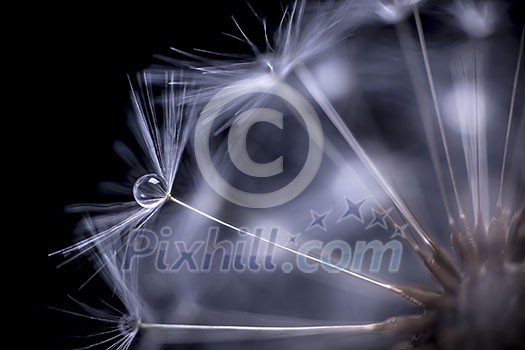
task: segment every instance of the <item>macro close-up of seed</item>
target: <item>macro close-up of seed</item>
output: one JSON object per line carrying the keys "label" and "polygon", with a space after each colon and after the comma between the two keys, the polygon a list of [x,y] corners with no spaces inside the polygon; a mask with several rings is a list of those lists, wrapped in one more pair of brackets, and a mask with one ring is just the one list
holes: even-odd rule
{"label": "macro close-up of seed", "polygon": [[[525,343],[525,131],[524,12],[514,0],[353,0],[233,1],[138,8],[139,20],[122,14],[124,26],[116,23],[119,16],[68,20],[71,36],[59,35],[57,52],[78,66],[78,78],[63,68],[63,84],[79,84],[76,88],[64,89],[61,123],[66,131],[59,137],[60,191],[52,194],[61,231],[38,248],[44,252],[47,278],[43,318],[52,349],[134,349],[524,349]],[[84,29],[98,26],[100,34]]]}

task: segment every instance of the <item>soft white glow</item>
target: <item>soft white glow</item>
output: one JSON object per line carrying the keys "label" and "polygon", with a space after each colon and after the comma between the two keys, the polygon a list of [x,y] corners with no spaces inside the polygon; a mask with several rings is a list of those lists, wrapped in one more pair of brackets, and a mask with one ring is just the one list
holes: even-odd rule
{"label": "soft white glow", "polygon": [[489,36],[494,31],[497,20],[497,10],[495,4],[489,1],[485,1],[480,3],[475,3],[474,1],[458,0],[452,8],[452,12],[456,19],[460,28],[468,35],[475,38],[483,38]]}
{"label": "soft white glow", "polygon": [[314,75],[318,84],[325,94],[330,100],[337,100],[348,96],[355,86],[355,77],[348,62],[343,61],[338,58],[335,58],[324,61],[316,66],[313,72]]}
{"label": "soft white glow", "polygon": [[415,6],[423,0],[384,0],[379,2],[377,8],[376,12],[382,20],[388,23],[396,23],[401,21],[405,19],[412,9],[413,6]]}
{"label": "soft white glow", "polygon": [[481,132],[485,129],[486,113],[486,96],[478,86],[477,90],[473,83],[463,82],[455,85],[451,91],[447,95],[445,99],[445,104],[446,120],[449,126],[463,135],[467,136],[471,136]]}

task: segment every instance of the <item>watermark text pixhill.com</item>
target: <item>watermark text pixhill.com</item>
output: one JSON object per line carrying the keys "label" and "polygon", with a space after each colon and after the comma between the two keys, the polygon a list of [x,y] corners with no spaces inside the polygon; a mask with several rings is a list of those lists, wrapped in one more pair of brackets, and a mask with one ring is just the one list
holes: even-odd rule
{"label": "watermark text pixhill.com", "polygon": [[[299,253],[294,255],[290,252],[283,254],[280,247],[248,236],[240,232],[233,237],[221,238],[220,227],[213,226],[208,229],[205,240],[184,241],[174,239],[175,235],[167,234],[158,234],[151,230],[137,230],[130,234],[122,267],[125,271],[129,271],[135,262],[141,259],[152,261],[159,272],[187,271],[192,272],[217,272],[274,271],[280,269],[287,274],[295,270],[305,273],[312,273],[322,269],[332,273],[337,273],[343,269],[355,272],[373,272],[387,271],[395,274],[400,267],[404,247],[396,238],[385,242],[374,240],[369,241],[359,240],[354,242],[353,247],[347,241],[337,240],[326,242],[318,240],[309,240],[302,242],[286,242],[280,243]],[[277,242],[280,232],[279,228],[258,228],[251,231],[258,237],[263,237],[270,242]],[[160,232],[172,232],[168,227]],[[314,257],[319,261],[314,261],[308,257]]]}

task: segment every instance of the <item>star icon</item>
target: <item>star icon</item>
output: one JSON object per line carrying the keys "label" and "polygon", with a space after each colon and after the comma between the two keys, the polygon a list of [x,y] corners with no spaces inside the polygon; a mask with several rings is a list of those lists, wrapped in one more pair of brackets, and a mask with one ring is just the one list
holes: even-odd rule
{"label": "star icon", "polygon": [[406,224],[402,226],[395,225],[395,229],[393,233],[390,238],[392,239],[398,236],[399,236],[403,238],[407,237],[405,235],[405,234],[404,230],[410,225]]}
{"label": "star icon", "polygon": [[301,233],[299,233],[295,235],[292,234],[288,232],[288,240],[287,244],[293,244],[297,246],[297,242],[296,241],[298,237]]}
{"label": "star icon", "polygon": [[342,221],[351,216],[352,216],[358,220],[362,223],[363,223],[363,218],[362,214],[361,209],[366,199],[364,199],[358,202],[354,202],[347,197],[345,195],[345,199],[347,206],[347,208],[343,215],[339,218],[338,222]]}
{"label": "star icon", "polygon": [[381,212],[377,210],[374,208],[371,209],[373,217],[371,221],[366,228],[367,229],[368,229],[376,225],[378,225],[386,230],[388,229],[388,226],[385,220],[391,210],[391,208],[387,210]]}
{"label": "star icon", "polygon": [[307,228],[306,230],[312,229],[313,228],[317,226],[319,227],[326,232],[326,228],[325,223],[324,221],[329,214],[330,210],[322,214],[319,214],[313,210],[311,210],[311,214],[313,220]]}

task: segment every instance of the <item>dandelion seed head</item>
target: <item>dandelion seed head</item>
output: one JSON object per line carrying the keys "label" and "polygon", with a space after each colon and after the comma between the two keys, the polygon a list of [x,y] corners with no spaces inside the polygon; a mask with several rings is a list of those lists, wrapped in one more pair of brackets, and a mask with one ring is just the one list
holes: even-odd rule
{"label": "dandelion seed head", "polygon": [[168,196],[169,192],[166,187],[165,181],[159,176],[155,174],[148,174],[138,178],[133,187],[133,194],[136,201],[141,207],[146,208],[155,208],[164,203]]}
{"label": "dandelion seed head", "polygon": [[497,9],[494,3],[490,1],[477,2],[470,0],[457,0],[451,10],[451,12],[454,16],[457,22],[457,25],[468,35],[474,38],[484,38],[490,35],[494,32],[497,22]]}
{"label": "dandelion seed head", "polygon": [[[170,196],[170,192],[175,180],[186,136],[183,120],[184,110],[181,106],[185,106],[188,100],[208,103],[210,97],[217,96],[225,101],[252,90],[252,94],[234,102],[232,107],[225,102],[209,107],[212,115],[219,114],[225,108],[231,108],[235,115],[241,115],[245,110],[259,106],[264,106],[268,101],[266,96],[252,97],[261,91],[261,95],[272,95],[272,89],[295,72],[303,84],[334,124],[334,120],[341,120],[340,126],[346,124],[331,105],[329,100],[349,93],[346,86],[335,84],[344,80],[340,75],[344,75],[347,81],[350,74],[344,73],[343,63],[327,60],[325,65],[320,65],[316,77],[317,82],[309,84],[309,75],[305,75],[306,64],[319,53],[326,53],[325,49],[341,38],[362,19],[376,22],[379,16],[384,22],[395,23],[404,20],[422,0],[354,0],[341,2],[328,2],[332,5],[343,3],[345,6],[335,6],[329,11],[324,11],[324,6],[312,7],[311,15],[306,16],[305,2],[297,2],[288,9],[278,30],[273,42],[267,41],[268,49],[264,52],[259,52],[256,45],[252,44],[243,31],[242,35],[254,50],[254,56],[241,58],[234,60],[208,60],[194,64],[184,63],[190,72],[186,76],[195,83],[196,89],[192,91],[190,99],[182,98],[172,92],[178,86],[185,86],[182,77],[176,77],[168,71],[164,70],[159,73],[160,80],[164,85],[166,96],[157,99],[150,84],[152,77],[147,72],[141,80],[146,88],[140,90],[134,89],[133,96],[137,118],[134,123],[135,132],[148,159],[151,163],[133,185],[133,196],[135,200],[124,207],[123,213],[117,213],[114,206],[107,208],[107,213],[91,220],[86,220],[86,227],[92,228],[92,235],[95,239],[83,243],[76,248],[83,248],[87,245],[94,245],[96,249],[96,260],[105,279],[125,307],[126,312],[119,316],[114,323],[118,336],[111,339],[119,339],[110,349],[128,349],[138,332],[158,329],[161,333],[153,334],[153,338],[158,337],[157,341],[165,341],[161,336],[162,331],[175,338],[174,343],[186,341],[185,335],[192,335],[188,330],[195,331],[192,341],[199,342],[264,338],[267,330],[283,332],[287,329],[234,326],[200,326],[194,325],[149,323],[152,319],[147,311],[147,304],[141,299],[137,285],[137,277],[134,270],[129,274],[122,270],[123,250],[121,244],[125,233],[131,227],[141,228],[157,212],[167,198],[191,211],[191,215],[199,214],[199,218],[211,219],[216,223],[235,231],[242,233],[236,226],[206,213],[202,208],[220,204],[200,197],[199,204],[193,207]],[[373,332],[385,330],[412,334],[412,339],[394,348],[418,348],[427,346],[434,348],[480,348],[483,342],[494,345],[490,348],[501,348],[502,341],[512,341],[511,345],[518,344],[518,338],[508,331],[519,318],[524,308],[522,297],[516,305],[516,291],[522,291],[525,282],[523,278],[523,254],[513,247],[513,243],[524,237],[524,214],[523,209],[518,219],[510,223],[499,217],[494,219],[497,225],[486,233],[481,225],[476,225],[476,239],[471,238],[471,229],[460,232],[462,241],[454,245],[461,264],[449,260],[447,251],[437,245],[429,244],[433,241],[424,234],[420,234],[421,242],[415,242],[413,247],[442,288],[439,292],[424,288],[418,289],[412,297],[409,291],[417,289],[406,289],[400,286],[374,282],[374,285],[393,291],[405,299],[417,301],[417,306],[424,306],[426,310],[420,320],[416,318],[401,316],[386,321],[379,326],[372,324],[365,325],[362,329]],[[366,173],[356,170],[357,175],[343,167],[323,188],[322,194],[310,193],[312,200],[304,201],[302,209],[311,210],[311,205],[330,204],[328,200],[324,201],[327,193],[332,191],[339,196],[343,193],[349,193],[351,201],[365,201],[368,206],[376,206],[391,200],[400,213],[415,227],[418,223],[406,204],[407,200],[398,195],[394,188],[401,184],[404,189],[403,197],[415,197],[414,192],[418,191],[417,180],[426,174],[419,164],[409,170],[416,175],[413,179],[406,176],[399,176],[404,182],[393,182],[395,186],[390,185],[389,180],[395,178],[396,173],[403,173],[405,169],[398,170],[399,166],[408,168],[408,164],[417,165],[406,161],[397,162],[394,168],[387,160],[375,158],[381,166],[377,169],[349,129],[338,128],[340,133],[347,137],[347,142],[362,162],[368,164]],[[485,91],[472,82],[481,82],[480,77],[462,67],[462,71],[457,75],[449,95],[445,100],[445,112],[450,115],[451,123],[467,141],[471,140],[469,147],[478,152],[478,148],[486,148],[484,139],[475,137],[485,130],[485,115],[491,102],[483,93],[490,93],[490,88]],[[147,293],[150,302],[155,299],[162,302],[163,311],[175,316],[158,318],[165,322],[181,322],[180,314],[194,322],[202,322],[206,319],[205,310],[197,302],[206,297],[206,293],[199,294],[193,286],[198,282],[199,274],[183,273],[179,272],[178,277],[184,280],[176,286],[170,285],[164,274],[160,274],[164,285],[170,292],[170,297],[177,295],[180,301],[181,307],[174,311],[170,309],[171,303],[159,297],[165,293],[158,293],[162,289],[151,283],[140,289],[141,295],[149,288],[154,289],[156,293]],[[486,24],[488,16],[482,6],[474,8],[479,11],[475,13],[470,9],[464,13],[470,23],[467,27],[478,36],[491,32]],[[245,303],[256,304],[261,308],[275,301],[248,294],[243,288],[225,289],[224,296],[228,295],[241,305]],[[197,229],[197,218],[184,217],[183,225],[172,225],[173,228],[183,226],[185,230],[177,230],[172,234],[179,239],[183,236],[195,238],[191,231],[203,231],[204,223]],[[485,158],[477,154],[471,158],[472,162],[466,165],[470,179],[477,178],[479,173],[484,177],[480,159]],[[343,299],[337,299],[331,291],[326,303],[334,307],[333,315],[339,318],[339,313],[343,314],[346,310],[341,306],[348,299],[346,294]],[[288,220],[272,218],[252,222],[262,227],[274,225],[288,229],[293,225]],[[347,158],[340,155],[334,143],[331,148],[326,147],[326,154],[335,164],[346,164]],[[282,235],[277,237],[277,242],[283,250],[276,252],[278,258],[284,260],[286,254],[295,252],[286,246],[288,237]],[[198,284],[206,292],[212,291],[213,298],[223,301],[219,286],[207,284]],[[167,252],[164,245],[159,250],[163,254],[160,258],[177,257],[181,246],[177,245]],[[483,192],[485,187],[482,180],[477,179],[481,185],[474,186],[475,182],[471,179],[472,192]],[[517,267],[509,268],[507,258],[515,255],[521,264]],[[142,277],[146,276],[149,282],[151,273],[146,273],[147,265],[140,265]],[[208,278],[214,282],[229,282],[224,274],[217,278]],[[214,321],[229,324],[228,318],[222,315]],[[510,322],[499,322],[507,316],[503,309],[511,315]],[[297,221],[298,215],[291,215],[289,210],[280,210]],[[505,258],[503,244],[507,237],[509,242]],[[264,251],[256,251],[254,257],[264,258]],[[495,325],[503,325],[504,331],[494,332]],[[433,199],[431,190],[425,190],[424,196]],[[376,189],[378,180],[382,186],[380,194],[376,194]],[[268,243],[267,239],[255,236],[259,243]],[[233,314],[231,324],[237,324],[239,317]],[[356,214],[353,222],[357,228],[361,226],[358,221]],[[352,221],[339,219],[338,224],[342,225]],[[475,6],[473,2],[457,2],[457,4],[468,4]],[[229,256],[241,246],[232,247]],[[335,222],[338,211],[334,210],[332,216]],[[359,288],[359,292],[368,295],[368,291]],[[499,293],[493,293],[498,287],[504,289]],[[473,195],[472,204],[476,203],[478,197]],[[165,263],[164,259],[157,259],[157,264]],[[427,254],[418,248],[424,248],[432,254]],[[253,323],[260,322],[260,317],[255,317]],[[386,304],[381,303],[374,307],[382,308]],[[345,338],[344,348],[350,346]],[[394,224],[399,217],[395,216],[392,220]],[[253,238],[247,231],[242,234]],[[278,282],[272,283],[270,287],[276,287]],[[383,180],[383,174],[388,175],[388,179]],[[250,322],[246,317],[241,319],[246,322]],[[485,302],[493,296],[491,303]],[[218,331],[225,332],[223,338]],[[420,21],[419,16],[415,15],[416,21]],[[216,244],[227,246],[221,241]],[[435,104],[442,103],[437,98]],[[299,232],[292,227],[291,232]],[[236,243],[244,243],[240,238]],[[367,277],[365,281],[375,281]],[[174,293],[178,288],[182,293]],[[352,17],[345,21],[344,16]],[[224,256],[228,252],[224,247]],[[371,178],[370,171],[376,178]],[[431,67],[427,62],[429,73]],[[364,179],[359,182],[353,179]],[[184,247],[193,250],[192,246]],[[353,277],[358,275],[349,272]],[[421,30],[421,22],[417,28]],[[478,249],[482,254],[478,257]],[[430,88],[434,89],[433,81]],[[476,347],[470,346],[476,342]],[[420,86],[413,86],[417,90]],[[386,168],[386,172],[379,171]],[[397,156],[396,160],[403,159]],[[454,176],[451,171],[452,181]],[[323,91],[328,97],[324,97]]]}

